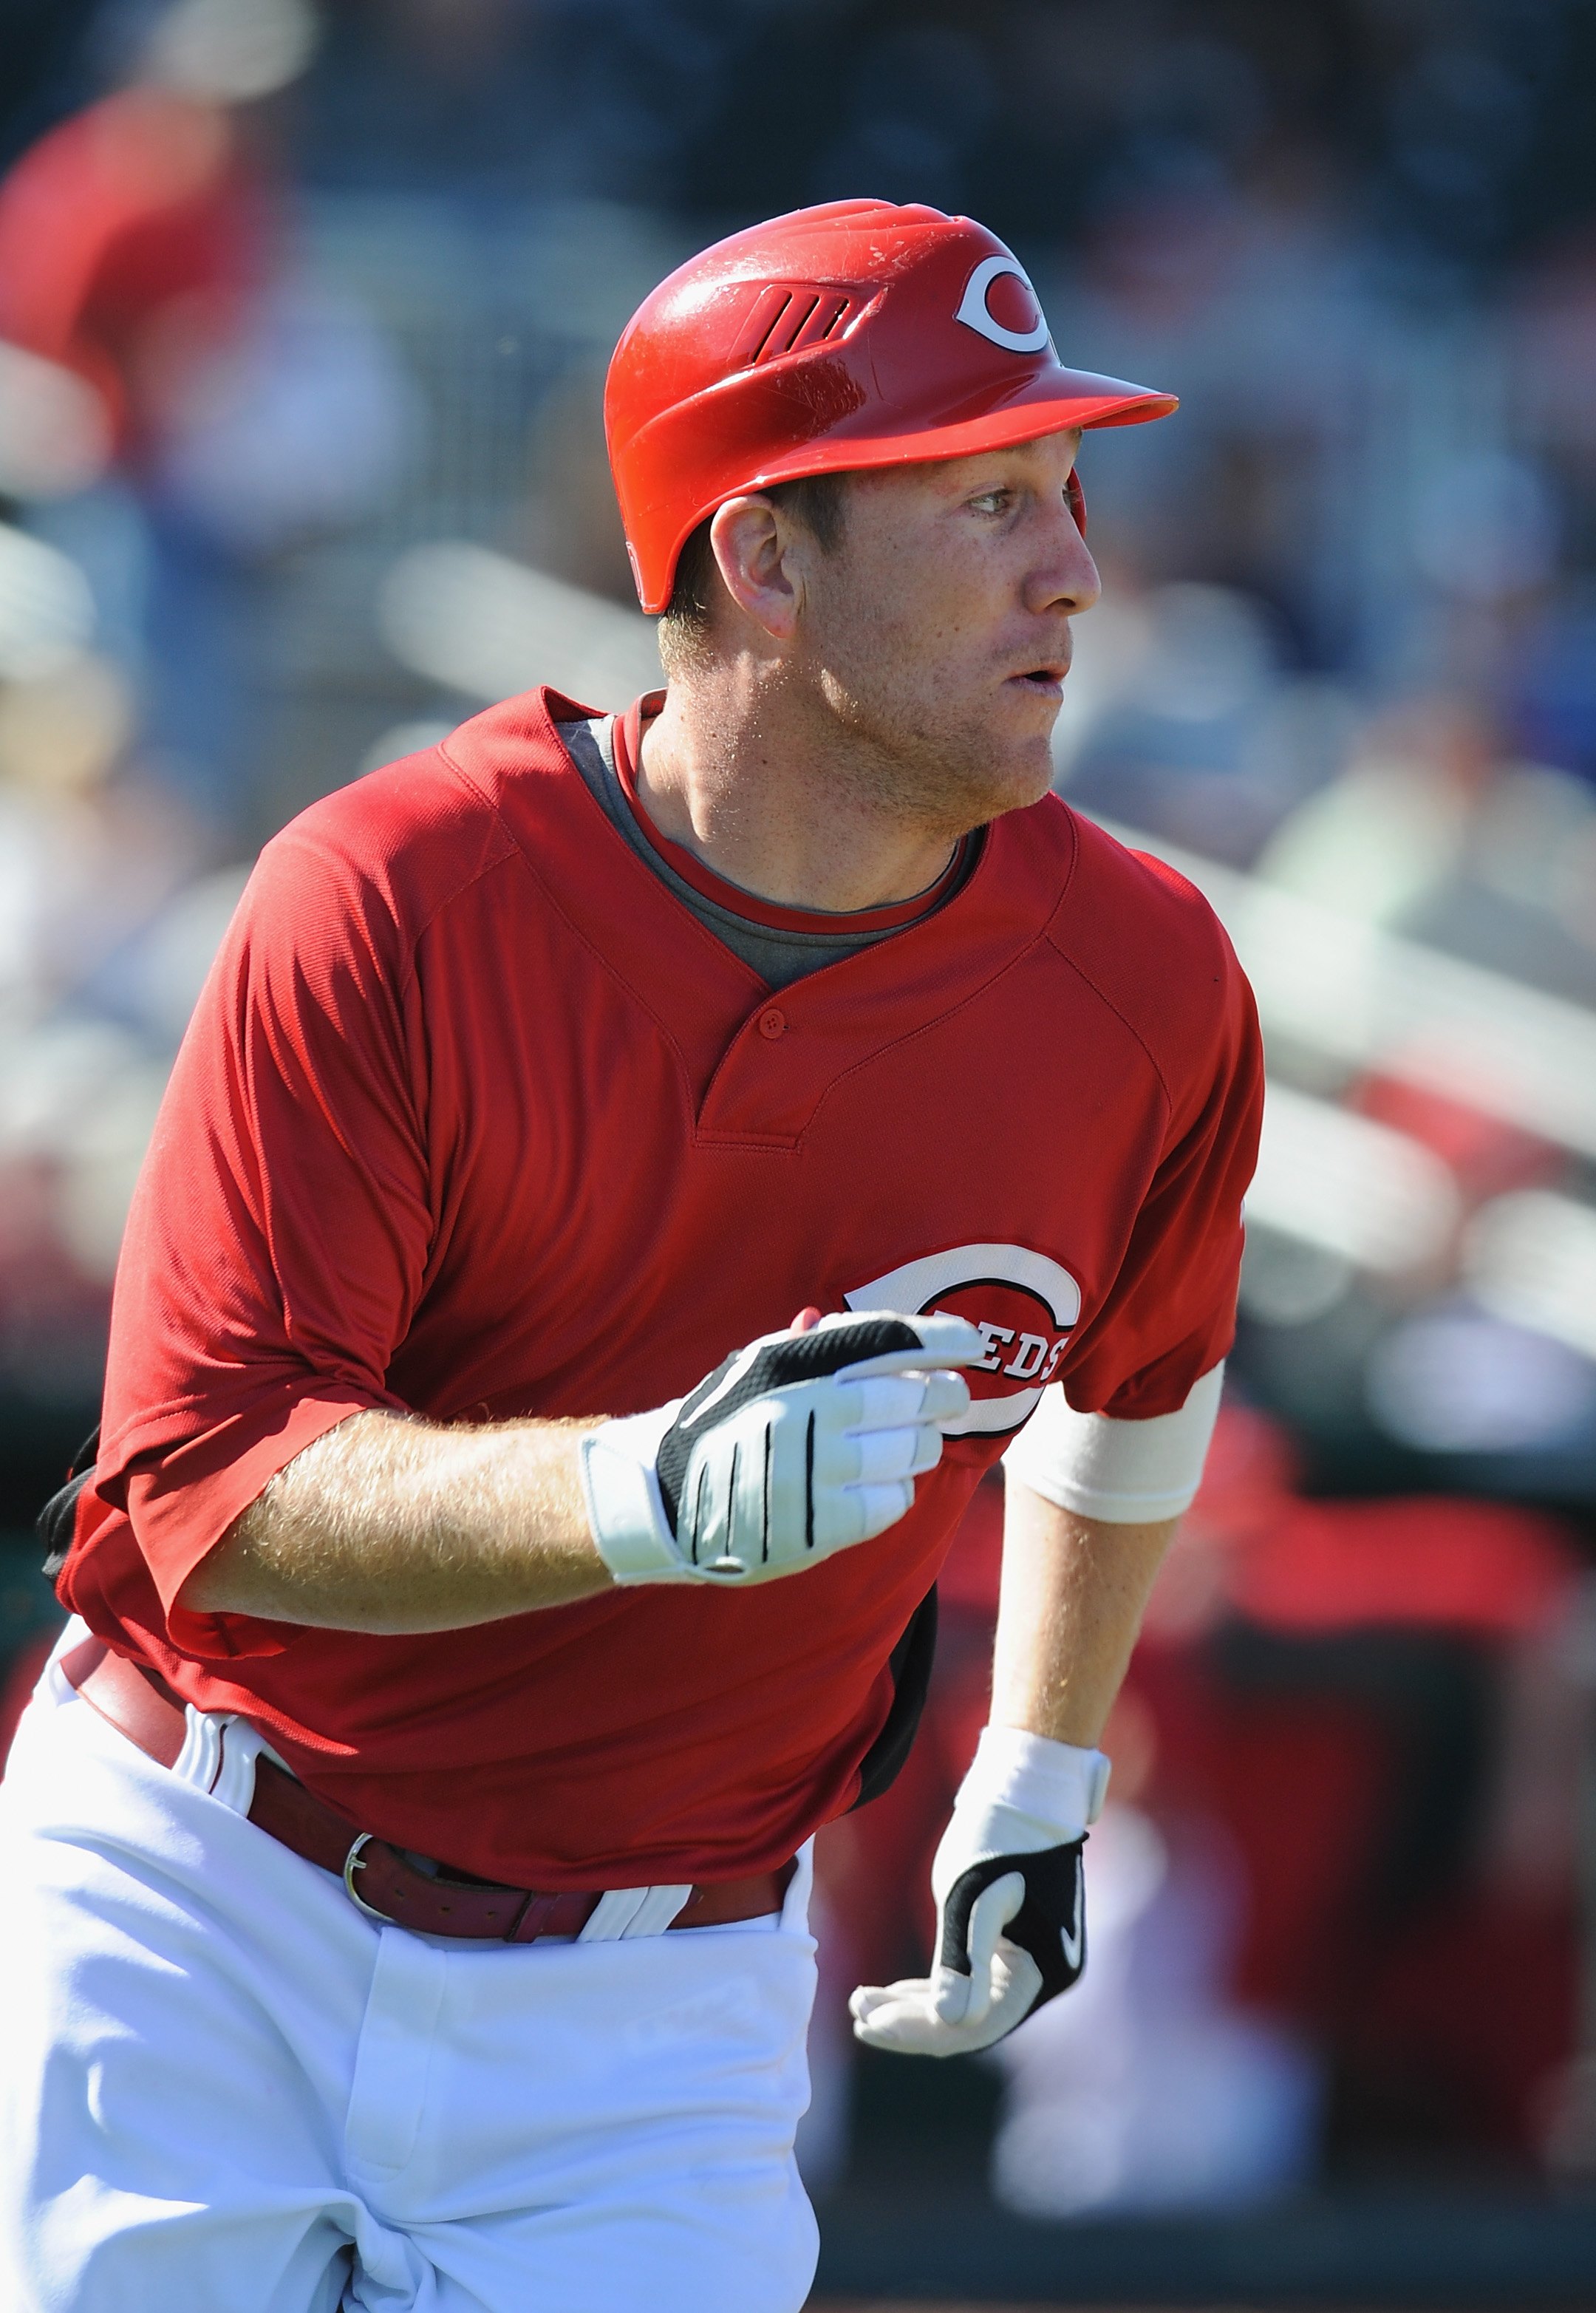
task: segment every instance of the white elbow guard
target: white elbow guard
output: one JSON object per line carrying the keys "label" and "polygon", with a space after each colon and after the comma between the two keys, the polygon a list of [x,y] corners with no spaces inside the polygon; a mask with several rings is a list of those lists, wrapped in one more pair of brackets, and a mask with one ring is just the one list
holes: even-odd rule
{"label": "white elbow guard", "polygon": [[1197,1490],[1220,1401],[1223,1371],[1223,1361],[1194,1384],[1183,1406],[1175,1412],[1145,1420],[1121,1420],[1101,1413],[1078,1413],[1067,1403],[1061,1385],[1049,1385],[1027,1425],[1004,1457],[1005,1472],[1057,1507],[1108,1523],[1152,1524],[1178,1516],[1188,1507]]}

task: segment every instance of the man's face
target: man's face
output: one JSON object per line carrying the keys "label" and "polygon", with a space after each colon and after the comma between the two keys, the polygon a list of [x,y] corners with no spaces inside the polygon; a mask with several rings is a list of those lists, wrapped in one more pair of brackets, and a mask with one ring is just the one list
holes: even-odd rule
{"label": "man's face", "polygon": [[1050,738],[1071,657],[1071,617],[1097,600],[1100,582],[1065,497],[1080,435],[1073,432],[963,459],[849,475],[842,540],[830,554],[808,554],[795,661],[856,742],[860,773],[887,806],[933,827],[961,830],[1039,799],[1051,783]]}

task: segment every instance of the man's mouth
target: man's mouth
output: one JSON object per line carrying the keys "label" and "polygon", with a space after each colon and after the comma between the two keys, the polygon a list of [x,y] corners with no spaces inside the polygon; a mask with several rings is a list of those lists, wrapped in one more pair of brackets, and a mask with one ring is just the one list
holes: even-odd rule
{"label": "man's mouth", "polygon": [[1067,664],[1044,663],[1037,666],[1022,671],[1008,679],[1038,694],[1057,699],[1061,697],[1064,682],[1068,672]]}

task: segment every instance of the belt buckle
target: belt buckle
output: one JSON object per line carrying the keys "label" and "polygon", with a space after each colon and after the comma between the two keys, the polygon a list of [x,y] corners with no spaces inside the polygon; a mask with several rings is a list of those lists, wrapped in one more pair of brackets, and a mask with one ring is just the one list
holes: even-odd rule
{"label": "belt buckle", "polygon": [[394,1924],[391,1916],[376,1909],[365,1902],[355,1886],[354,1874],[365,1866],[363,1851],[375,1835],[369,1833],[361,1833],[355,1836],[346,1857],[342,1875],[346,1890],[355,1907],[369,1917],[384,1924]]}

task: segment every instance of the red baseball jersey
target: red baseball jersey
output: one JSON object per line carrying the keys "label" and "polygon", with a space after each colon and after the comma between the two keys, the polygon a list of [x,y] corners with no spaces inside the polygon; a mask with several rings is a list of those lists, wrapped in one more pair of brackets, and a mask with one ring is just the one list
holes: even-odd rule
{"label": "red baseball jersey", "polygon": [[[114,1646],[144,1658],[198,1707],[248,1714],[306,1782],[356,1825],[491,1878],[550,1887],[713,1880],[776,1865],[852,1800],[893,1698],[890,1657],[927,1592],[971,1490],[1055,1376],[1077,1408],[1133,1418],[1171,1412],[1227,1349],[1262,1083],[1255,1016],[1241,972],[1206,901],[1168,868],[1123,849],[1053,796],[994,823],[966,884],[939,912],[773,995],[636,855],[589,792],[554,727],[587,711],[545,691],[511,701],[312,807],[266,848],[181,1048],[134,1203],[116,1286],[102,1447],[61,1593]],[[404,1408],[445,1422],[630,1412],[663,1402],[802,1306],[953,1309],[983,1326],[991,1347],[970,1419],[898,1526],[811,1571],[750,1591],[636,1587],[454,1633],[372,1637],[179,1609],[180,1585],[275,1471],[357,1408]]]}

